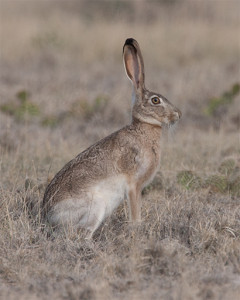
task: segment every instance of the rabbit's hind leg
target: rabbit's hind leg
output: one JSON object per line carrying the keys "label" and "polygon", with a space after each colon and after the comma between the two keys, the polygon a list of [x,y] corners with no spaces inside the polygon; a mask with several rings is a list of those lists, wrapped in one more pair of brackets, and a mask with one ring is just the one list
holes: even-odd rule
{"label": "rabbit's hind leg", "polygon": [[84,201],[81,199],[71,198],[73,199],[67,199],[56,204],[51,210],[48,214],[47,219],[49,223],[53,226],[65,225],[69,226],[70,225],[79,227],[78,226],[79,224],[83,224],[86,222],[88,213],[88,208]]}

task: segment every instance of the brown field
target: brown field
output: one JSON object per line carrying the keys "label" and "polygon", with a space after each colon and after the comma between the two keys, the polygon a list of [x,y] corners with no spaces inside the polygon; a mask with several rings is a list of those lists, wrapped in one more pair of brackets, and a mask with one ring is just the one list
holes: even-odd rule
{"label": "brown field", "polygon": [[[239,299],[240,287],[240,95],[239,91],[240,73],[240,4],[238,0],[184,1],[80,1],[0,0],[0,299],[32,299],[197,299]],[[135,37],[140,44],[145,61],[147,87],[164,95],[182,111],[183,116],[174,132],[164,130],[162,145],[162,164],[154,182],[143,191],[142,223],[134,228],[129,222],[126,202],[107,220],[95,234],[92,242],[86,242],[81,235],[71,231],[49,234],[40,221],[40,206],[46,184],[65,163],[94,142],[130,122],[131,98],[131,85],[126,77],[122,63],[122,46],[127,37]]]}

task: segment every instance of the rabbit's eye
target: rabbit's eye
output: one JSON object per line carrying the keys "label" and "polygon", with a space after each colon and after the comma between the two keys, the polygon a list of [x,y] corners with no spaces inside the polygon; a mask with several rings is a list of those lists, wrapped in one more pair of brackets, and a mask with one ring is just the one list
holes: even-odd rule
{"label": "rabbit's eye", "polygon": [[160,104],[160,99],[157,97],[153,97],[151,100],[154,105],[159,104]]}

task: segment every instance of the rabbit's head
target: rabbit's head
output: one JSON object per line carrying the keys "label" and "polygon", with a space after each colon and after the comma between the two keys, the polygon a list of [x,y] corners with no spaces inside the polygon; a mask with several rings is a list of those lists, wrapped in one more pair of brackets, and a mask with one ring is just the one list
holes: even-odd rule
{"label": "rabbit's head", "polygon": [[134,88],[133,93],[133,105],[132,114],[133,120],[139,120],[142,122],[147,123],[158,126],[162,126],[164,124],[171,125],[178,121],[181,116],[181,112],[164,97],[161,94],[149,91],[145,87],[145,82],[144,65],[143,58],[141,53],[140,48],[136,40],[130,38],[126,40],[123,49],[123,57],[125,69],[128,77],[132,82]]}

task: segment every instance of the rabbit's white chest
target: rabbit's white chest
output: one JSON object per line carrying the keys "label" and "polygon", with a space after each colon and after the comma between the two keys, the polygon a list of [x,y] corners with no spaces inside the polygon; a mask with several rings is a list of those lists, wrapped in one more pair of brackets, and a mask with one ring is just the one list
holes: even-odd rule
{"label": "rabbit's white chest", "polygon": [[152,156],[151,153],[150,153],[146,151],[139,159],[137,172],[136,173],[136,177],[137,181],[141,182],[142,188],[148,184],[149,184],[156,174],[159,168],[160,162],[160,151],[157,152],[156,155]]}

